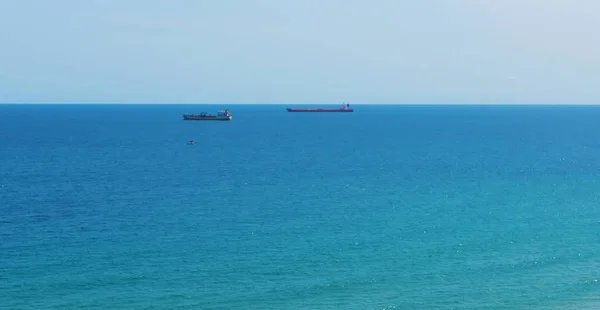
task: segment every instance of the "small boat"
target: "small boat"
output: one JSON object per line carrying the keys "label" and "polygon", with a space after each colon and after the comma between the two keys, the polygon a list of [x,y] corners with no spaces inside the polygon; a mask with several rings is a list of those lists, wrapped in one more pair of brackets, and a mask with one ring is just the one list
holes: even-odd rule
{"label": "small boat", "polygon": [[194,145],[197,143],[195,141],[191,140],[187,142],[187,145]]}
{"label": "small boat", "polygon": [[201,114],[184,114],[183,117],[184,120],[221,120],[225,121],[232,120],[232,117],[228,109],[224,109],[226,110],[219,110],[216,116],[207,114],[206,112],[202,112]]}
{"label": "small boat", "polygon": [[353,109],[349,107],[349,104],[342,104],[340,108],[287,108],[285,109],[289,112],[353,112]]}

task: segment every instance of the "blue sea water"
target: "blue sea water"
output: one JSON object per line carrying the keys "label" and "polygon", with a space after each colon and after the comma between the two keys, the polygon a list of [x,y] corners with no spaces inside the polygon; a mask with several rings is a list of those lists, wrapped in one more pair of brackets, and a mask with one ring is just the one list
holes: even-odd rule
{"label": "blue sea water", "polygon": [[355,105],[355,113],[288,113],[280,105],[230,105],[232,122],[182,122],[182,112],[215,112],[223,106],[189,105],[0,105],[0,305],[7,309],[558,309],[598,309],[600,302],[600,106],[415,106]]}

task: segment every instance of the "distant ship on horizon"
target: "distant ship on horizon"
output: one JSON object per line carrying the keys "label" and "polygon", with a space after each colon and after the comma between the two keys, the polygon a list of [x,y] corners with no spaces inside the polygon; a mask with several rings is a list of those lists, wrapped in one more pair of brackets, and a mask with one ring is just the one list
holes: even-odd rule
{"label": "distant ship on horizon", "polygon": [[343,102],[340,108],[287,108],[285,109],[289,112],[353,112],[353,109],[349,107],[349,104]]}
{"label": "distant ship on horizon", "polygon": [[217,115],[216,116],[207,114],[206,112],[202,112],[202,113],[198,115],[194,114],[184,114],[183,116],[183,120],[216,120],[227,121],[232,120],[232,118],[231,114],[228,109],[224,109],[226,110],[219,110]]}

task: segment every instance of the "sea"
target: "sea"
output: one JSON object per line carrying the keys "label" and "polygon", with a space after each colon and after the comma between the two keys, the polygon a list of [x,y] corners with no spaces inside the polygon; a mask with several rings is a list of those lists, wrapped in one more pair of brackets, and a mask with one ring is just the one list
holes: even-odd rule
{"label": "sea", "polygon": [[[0,105],[0,309],[515,309],[600,309],[600,106],[538,105],[353,105],[354,113],[287,113],[284,105],[227,105],[30,104],[24,105]],[[215,113],[227,107],[234,118],[230,121],[183,121],[182,113]]]}

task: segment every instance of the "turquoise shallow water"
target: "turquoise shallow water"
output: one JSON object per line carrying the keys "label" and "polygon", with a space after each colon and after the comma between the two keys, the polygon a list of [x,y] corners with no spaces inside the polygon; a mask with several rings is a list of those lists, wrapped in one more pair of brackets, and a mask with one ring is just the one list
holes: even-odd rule
{"label": "turquoise shallow water", "polygon": [[[9,309],[549,309],[595,309],[600,305],[600,122],[600,107],[530,106],[354,106],[356,113],[286,113],[284,106],[230,105],[233,122],[182,122],[182,112],[215,112],[221,106],[140,105],[0,105],[0,304]],[[188,140],[197,140],[197,145],[185,145]]]}

